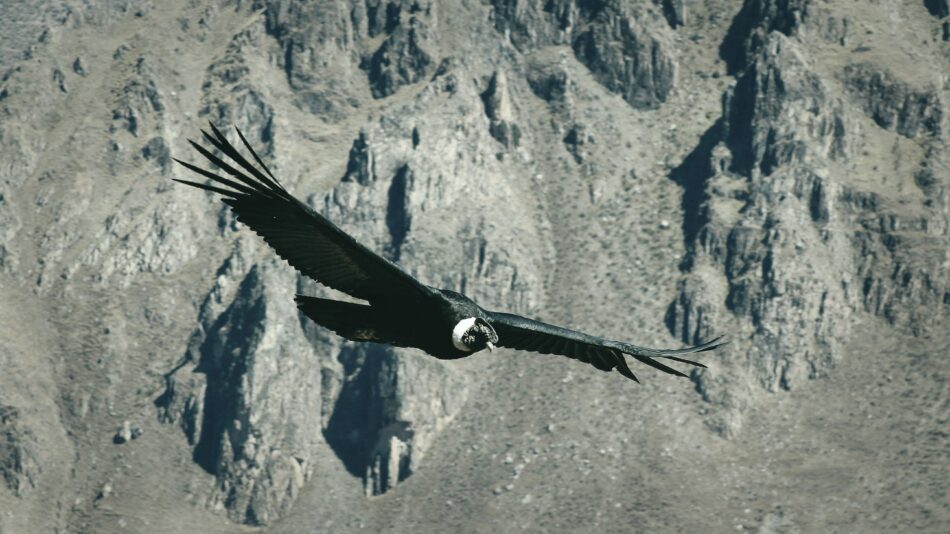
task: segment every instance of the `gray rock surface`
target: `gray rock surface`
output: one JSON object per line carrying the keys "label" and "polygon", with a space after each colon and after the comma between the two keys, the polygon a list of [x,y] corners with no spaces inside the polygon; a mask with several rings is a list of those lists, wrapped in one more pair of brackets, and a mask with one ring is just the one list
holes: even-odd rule
{"label": "gray rock surface", "polygon": [[[492,2],[495,27],[520,50],[528,50],[553,44],[570,44],[578,60],[587,66],[594,78],[609,90],[619,94],[634,107],[645,109],[656,108],[666,100],[675,83],[676,63],[673,54],[672,35],[658,8],[652,4],[642,3],[627,4],[619,1],[593,2],[566,0],[543,4],[498,0]],[[672,7],[675,21],[677,10]]]}
{"label": "gray rock surface", "polygon": [[940,137],[943,112],[938,92],[934,89],[926,90],[915,90],[896,79],[889,72],[878,70],[875,66],[867,64],[851,64],[844,69],[845,82],[866,113],[882,128],[894,130],[907,137],[914,137],[920,134]]}
{"label": "gray rock surface", "polygon": [[42,471],[38,461],[36,449],[39,445],[33,433],[28,429],[23,427],[18,410],[11,406],[0,406],[0,472],[7,488],[17,497],[21,497],[27,494],[37,486]]}
{"label": "gray rock surface", "polygon": [[[243,275],[229,270],[242,261],[233,256],[228,259],[212,295],[208,297],[199,316],[200,326],[191,337],[186,360],[166,378],[168,386],[158,404],[165,421],[179,423],[194,448],[193,459],[216,479],[216,488],[209,498],[211,508],[225,510],[234,520],[253,524],[268,523],[288,509],[311,471],[312,451],[321,441],[321,411],[292,409],[296,402],[315,407],[320,401],[321,368],[296,319],[296,307],[293,301],[294,286],[280,281],[294,278],[292,270],[277,259],[254,265]],[[222,299],[230,303],[221,310]]]}
{"label": "gray rock surface", "polygon": [[[0,499],[1,532],[444,532],[459,531],[702,532],[948,531],[946,502],[950,296],[950,224],[946,2],[853,2],[842,0],[709,0],[419,2],[394,0],[300,2],[292,0],[204,4],[140,1],[0,6]],[[211,195],[175,185],[168,178],[190,176],[170,158],[196,159],[187,142],[207,121],[238,126],[291,191],[363,242],[429,284],[463,291],[483,304],[642,345],[671,346],[725,333],[733,340],[684,380],[641,369],[642,386],[565,359],[504,350],[444,363],[413,350],[346,342],[297,314],[294,293],[346,298],[297,275]]]}
{"label": "gray rock surface", "polygon": [[654,4],[657,4],[662,10],[664,16],[671,27],[675,28],[686,24],[688,11],[688,4],[683,0],[654,0]]}
{"label": "gray rock surface", "polygon": [[[599,11],[586,28],[575,37],[573,45],[577,58],[589,68],[596,79],[611,91],[621,94],[623,98],[635,107],[649,109],[657,107],[666,100],[675,83],[675,61],[670,52],[671,46],[669,33],[660,31],[664,27],[656,23],[656,18],[647,16],[649,12],[629,14],[620,9],[614,10],[608,8]],[[656,32],[650,32],[643,20],[652,22],[658,28]]]}
{"label": "gray rock surface", "polygon": [[519,145],[521,137],[521,130],[515,120],[508,88],[507,77],[504,71],[495,71],[489,81],[488,86],[482,96],[485,107],[485,112],[490,121],[489,132],[494,138],[507,147],[511,148]]}
{"label": "gray rock surface", "polygon": [[[723,119],[708,132],[706,143],[686,159],[695,158],[698,165],[681,167],[673,173],[692,180],[704,161],[708,175],[701,191],[685,193],[699,197],[686,213],[684,234],[693,238],[681,294],[670,308],[668,321],[686,342],[705,339],[717,330],[743,331],[738,337],[748,342],[752,368],[743,366],[751,375],[738,380],[755,383],[769,391],[791,388],[807,378],[820,376],[831,366],[840,350],[836,344],[849,335],[847,289],[855,285],[850,273],[855,271],[846,237],[829,230],[841,220],[834,207],[839,188],[827,167],[854,151],[856,127],[842,104],[810,68],[797,43],[777,32],[770,34],[752,62],[724,98]],[[723,421],[713,421],[716,429],[728,434],[736,432],[742,407],[750,401],[721,391],[723,383],[737,378],[743,371],[719,369],[697,376],[697,387],[707,401],[723,404],[728,411]],[[734,326],[719,323],[715,302],[723,302],[730,316],[740,318]]]}

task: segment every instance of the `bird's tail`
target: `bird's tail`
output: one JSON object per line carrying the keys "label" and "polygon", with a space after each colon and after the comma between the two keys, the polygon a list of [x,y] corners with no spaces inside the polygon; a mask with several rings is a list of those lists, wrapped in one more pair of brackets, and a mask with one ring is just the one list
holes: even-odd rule
{"label": "bird's tail", "polygon": [[296,295],[295,300],[299,309],[309,318],[320,325],[350,339],[372,337],[364,334],[368,334],[370,330],[375,330],[375,315],[371,306],[300,295]]}
{"label": "bird's tail", "polygon": [[400,346],[410,346],[410,340],[405,339],[406,334],[397,330],[390,322],[381,317],[378,310],[368,305],[345,302],[301,295],[296,295],[295,300],[299,309],[309,318],[318,324],[335,332],[341,336],[354,341],[364,341],[384,343]]}

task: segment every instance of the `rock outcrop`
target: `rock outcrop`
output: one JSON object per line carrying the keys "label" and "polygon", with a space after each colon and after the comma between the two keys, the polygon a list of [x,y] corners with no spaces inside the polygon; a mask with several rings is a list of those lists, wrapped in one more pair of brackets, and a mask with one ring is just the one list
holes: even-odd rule
{"label": "rock outcrop", "polygon": [[[437,60],[429,35],[435,14],[433,5],[426,3],[397,1],[356,2],[352,7],[338,1],[327,5],[311,5],[295,2],[271,2],[265,8],[266,31],[277,40],[281,51],[275,59],[284,72],[301,108],[333,120],[339,120],[353,107],[358,107],[361,88],[352,75],[357,67],[365,71],[368,88],[375,99],[392,95],[401,87],[419,82],[430,75]],[[328,68],[347,75],[327,78],[321,74]]]}
{"label": "rock outcrop", "polygon": [[411,15],[404,24],[398,24],[374,53],[364,60],[363,67],[367,72],[372,93],[375,98],[381,98],[394,94],[400,87],[418,82],[426,77],[434,62],[433,58],[424,48],[428,29],[420,17]]}
{"label": "rock outcrop", "polygon": [[497,140],[508,148],[518,147],[521,139],[521,130],[515,119],[508,88],[507,77],[503,71],[494,71],[485,91],[481,96],[484,103],[486,115],[490,121],[489,133]]}
{"label": "rock outcrop", "polygon": [[26,495],[38,485],[42,470],[39,463],[35,449],[39,446],[31,432],[23,426],[18,409],[12,406],[0,405],[0,474],[8,490],[18,497]]}
{"label": "rock outcrop", "polygon": [[924,0],[924,4],[930,14],[937,18],[942,18],[950,16],[950,1],[946,0]]}
{"label": "rock outcrop", "polygon": [[891,74],[867,63],[847,65],[844,70],[845,84],[863,110],[882,128],[893,130],[906,137],[915,137],[920,134],[940,137],[943,111],[937,90],[914,90]]}
{"label": "rock outcrop", "polygon": [[[843,0],[594,0],[435,2],[423,0],[275,0],[205,4],[90,0],[80,3],[8,3],[0,13],[0,531],[329,531],[608,530],[630,523],[645,531],[825,530],[846,523],[856,530],[945,531],[946,357],[950,291],[946,44],[950,30],[946,1],[864,2],[858,10]],[[726,349],[702,354],[691,383],[641,368],[639,386],[571,359],[503,350],[445,363],[413,350],[345,341],[297,313],[295,293],[349,299],[296,274],[211,194],[175,184],[169,178],[197,178],[171,159],[198,160],[188,143],[209,120],[232,136],[237,125],[288,190],[366,245],[430,285],[460,290],[490,309],[505,310],[648,347],[700,342],[723,332],[733,341]]]}
{"label": "rock outcrop", "polygon": [[[249,266],[245,251],[237,250],[220,269],[217,283],[205,301],[185,359],[166,378],[166,390],[157,402],[163,421],[179,424],[194,447],[194,460],[217,479],[217,486],[209,497],[209,506],[226,511],[233,520],[264,525],[287,511],[311,471],[312,456],[321,440],[321,412],[312,408],[320,405],[320,362],[300,327],[293,298],[292,270],[277,259]],[[293,409],[298,404],[311,409]]]}
{"label": "rock outcrop", "polygon": [[[690,173],[707,172],[705,182],[688,184],[701,190],[685,192],[687,214],[685,234],[693,239],[680,295],[670,308],[668,324],[684,341],[695,342],[723,329],[736,332],[738,351],[749,351],[748,366],[729,373],[698,373],[697,387],[708,401],[724,404],[729,414],[713,425],[726,435],[734,433],[741,421],[738,414],[749,400],[735,398],[724,375],[747,371],[758,385],[768,391],[792,388],[805,378],[819,376],[832,364],[838,352],[837,342],[848,334],[848,288],[854,286],[847,239],[833,229],[842,220],[833,208],[839,189],[828,169],[833,161],[845,159],[854,149],[857,132],[843,105],[810,68],[797,43],[777,32],[770,34],[754,59],[724,99],[722,118],[708,138],[673,175],[687,179]],[[795,259],[804,255],[810,259],[806,264]]]}
{"label": "rock outcrop", "polygon": [[834,42],[844,45],[849,34],[849,18],[835,15],[821,2],[813,0],[744,0],[740,10],[733,20],[727,34],[720,47],[720,55],[725,62],[730,73],[738,73],[749,65],[772,32],[778,32],[791,37],[806,37],[814,36],[830,42]]}
{"label": "rock outcrop", "polygon": [[587,27],[575,36],[572,45],[578,59],[589,68],[595,78],[608,89],[619,94],[634,107],[642,109],[656,109],[667,99],[675,84],[676,78],[675,61],[671,53],[672,45],[669,34],[659,29],[654,30],[640,22],[645,18],[641,12],[635,15],[609,9],[603,9],[593,17]]}
{"label": "rock outcrop", "polygon": [[[587,2],[568,0],[543,5],[504,0],[492,1],[494,24],[518,49],[527,50],[557,44],[569,44],[580,62],[587,66],[594,78],[609,90],[622,96],[630,105],[640,109],[653,109],[658,107],[668,98],[676,83],[676,65],[672,35],[669,27],[652,4],[631,6],[618,2]],[[675,17],[683,10],[676,10],[674,2],[663,10]]]}
{"label": "rock outcrop", "polygon": [[[765,391],[792,389],[804,379],[822,376],[835,365],[854,315],[864,310],[921,334],[946,317],[946,270],[939,255],[926,254],[917,261],[894,251],[920,245],[932,237],[946,240],[945,166],[931,161],[942,145],[942,108],[935,90],[919,91],[870,65],[847,65],[841,74],[850,99],[836,97],[832,87],[820,79],[798,37],[788,37],[808,15],[811,4],[747,2],[733,28],[746,16],[757,22],[741,49],[751,55],[724,100],[722,117],[703,137],[700,144],[671,175],[685,187],[683,204],[686,214],[683,227],[688,247],[680,293],[668,311],[668,326],[685,341],[694,342],[720,330],[739,331],[737,348],[749,358],[737,363],[729,377],[717,371],[694,374],[698,390],[708,402],[727,408],[709,423],[719,432],[732,436],[741,426],[741,414],[757,393],[728,386],[736,372],[747,372]],[[907,221],[895,205],[883,205],[877,192],[862,192],[861,180],[844,177],[842,169],[864,169],[859,162],[880,144],[879,133],[866,128],[889,130],[906,137],[925,137],[930,149],[913,182],[927,191],[928,198],[915,209],[924,216]],[[858,116],[863,111],[876,123],[865,126]],[[743,326],[723,326],[737,320]]]}
{"label": "rock outcrop", "polygon": [[11,208],[11,203],[4,193],[0,193],[0,229],[0,270],[5,271],[11,271],[15,269],[17,262],[17,253],[12,247],[13,238],[20,225],[19,219]]}
{"label": "rock outcrop", "polygon": [[654,4],[657,4],[662,10],[664,16],[671,27],[676,28],[685,25],[687,21],[688,11],[687,3],[683,0],[654,0]]}

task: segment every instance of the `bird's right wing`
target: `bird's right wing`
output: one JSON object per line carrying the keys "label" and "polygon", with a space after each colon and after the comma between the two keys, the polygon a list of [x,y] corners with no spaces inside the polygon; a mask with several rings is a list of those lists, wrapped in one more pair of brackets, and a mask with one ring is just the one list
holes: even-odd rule
{"label": "bird's right wing", "polygon": [[412,297],[429,295],[432,290],[394,264],[365,247],[321,215],[288,193],[253,150],[238,129],[238,135],[258,165],[251,164],[212,123],[213,136],[202,130],[203,138],[234,163],[228,163],[193,141],[189,141],[198,152],[234,179],[223,177],[189,163],[175,159],[187,168],[213,181],[217,185],[174,179],[176,181],[224,195],[223,201],[233,209],[238,219],[259,235],[284,259],[301,273],[329,287],[367,301],[388,297]]}
{"label": "bird's right wing", "polygon": [[679,355],[712,350],[726,344],[722,336],[700,345],[683,349],[653,349],[605,339],[512,314],[497,312],[487,312],[489,322],[498,335],[498,346],[549,354],[557,354],[567,356],[593,365],[600,370],[609,371],[616,368],[620,374],[635,381],[639,382],[625,361],[624,354],[628,354],[640,362],[670,374],[685,376],[685,374],[656,360],[658,357],[705,368],[704,364],[678,357]]}

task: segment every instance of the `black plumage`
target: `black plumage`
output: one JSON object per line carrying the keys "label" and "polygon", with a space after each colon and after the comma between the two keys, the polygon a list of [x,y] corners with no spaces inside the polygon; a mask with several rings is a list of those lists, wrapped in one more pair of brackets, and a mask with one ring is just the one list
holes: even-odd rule
{"label": "black plumage", "polygon": [[511,314],[485,310],[463,295],[453,291],[434,288],[421,283],[390,261],[369,250],[317,212],[288,193],[255,152],[239,130],[237,134],[255,162],[248,161],[212,123],[211,134],[202,131],[203,137],[231,163],[190,140],[196,151],[232,178],[226,178],[176,158],[181,165],[211,180],[212,184],[174,179],[179,182],[220,194],[241,221],[263,238],[284,259],[303,274],[320,283],[367,302],[359,304],[298,295],[296,299],[299,309],[310,319],[348,339],[418,348],[440,359],[461,358],[495,345],[534,352],[563,355],[588,363],[603,371],[615,369],[628,379],[637,380],[625,360],[625,355],[667,373],[685,377],[681,372],[656,360],[665,359],[702,367],[700,363],[685,359],[681,355],[712,350],[724,344],[722,337],[694,347],[676,350],[652,349],[605,339]]}

